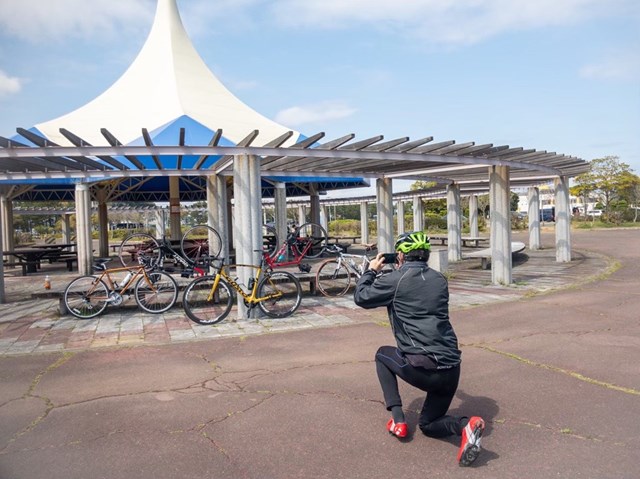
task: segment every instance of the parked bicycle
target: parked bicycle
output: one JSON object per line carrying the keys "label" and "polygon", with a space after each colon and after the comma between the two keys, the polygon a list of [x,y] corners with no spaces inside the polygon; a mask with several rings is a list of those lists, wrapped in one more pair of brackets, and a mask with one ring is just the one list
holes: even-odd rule
{"label": "parked bicycle", "polygon": [[343,248],[338,245],[331,245],[326,248],[326,252],[338,255],[336,257],[327,259],[320,264],[316,273],[316,287],[324,296],[333,297],[343,296],[350,288],[352,276],[359,279],[369,266],[370,258],[368,254],[376,245],[365,245],[366,249],[365,254],[361,255],[344,253]]}
{"label": "parked bicycle", "polygon": [[[197,278],[186,287],[183,298],[183,307],[188,317],[196,323],[210,325],[218,323],[228,316],[231,310],[233,302],[233,288],[250,311],[257,306],[268,316],[274,318],[281,318],[289,316],[295,312],[301,301],[302,291],[299,280],[290,273],[282,271],[275,272],[270,269],[263,254],[259,265],[236,265],[224,266],[224,259],[217,259],[213,261],[212,266],[215,270],[215,274]],[[255,272],[245,288],[230,273],[231,267],[240,268],[251,268]]]}
{"label": "parked bicycle", "polygon": [[[320,257],[327,247],[328,236],[326,231],[321,225],[309,222],[297,227],[295,225],[289,229],[286,241],[284,241],[276,251],[273,247],[273,240],[265,243],[263,252],[265,260],[270,268],[293,266],[298,266],[299,270],[307,273],[311,270],[311,266],[302,262],[306,257],[311,259]],[[289,253],[293,254],[293,259],[289,259]]]}
{"label": "parked bicycle", "polygon": [[130,267],[136,264],[140,255],[150,258],[152,266],[161,270],[170,271],[164,262],[171,261],[182,267],[182,277],[202,276],[206,274],[211,258],[217,257],[220,253],[222,245],[220,237],[216,230],[206,225],[198,225],[189,229],[180,240],[180,252],[164,237],[158,240],[146,233],[135,233],[125,237],[118,250],[118,254],[121,264],[125,267]]}
{"label": "parked bicycle", "polygon": [[[138,255],[138,265],[134,267],[120,267],[107,269],[106,264],[111,258],[95,259],[94,269],[99,275],[92,275],[80,276],[69,283],[64,292],[64,302],[67,309],[72,315],[80,319],[88,319],[97,316],[103,312],[109,304],[117,306],[124,302],[124,297],[133,295],[138,306],[146,312],[155,314],[164,312],[170,309],[176,302],[178,294],[178,286],[175,280],[167,273],[151,269],[151,259],[142,255]],[[117,282],[114,275],[126,272],[126,276],[121,281]]]}

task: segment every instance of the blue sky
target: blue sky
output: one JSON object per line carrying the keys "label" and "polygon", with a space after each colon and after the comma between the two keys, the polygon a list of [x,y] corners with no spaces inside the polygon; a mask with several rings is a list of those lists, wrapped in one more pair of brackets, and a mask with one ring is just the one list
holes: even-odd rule
{"label": "blue sky", "polygon": [[[383,0],[177,0],[184,24],[201,56],[221,81],[237,96],[262,114],[307,134],[326,131],[328,140],[354,132],[357,140],[381,134],[387,139],[407,136],[413,139],[434,135],[436,141],[506,144],[567,154],[588,160],[614,154],[640,174],[640,3],[636,0],[404,0],[397,2]],[[26,128],[76,109],[107,89],[133,61],[148,34],[155,10],[155,0],[0,0],[0,135],[13,136],[16,126]]]}

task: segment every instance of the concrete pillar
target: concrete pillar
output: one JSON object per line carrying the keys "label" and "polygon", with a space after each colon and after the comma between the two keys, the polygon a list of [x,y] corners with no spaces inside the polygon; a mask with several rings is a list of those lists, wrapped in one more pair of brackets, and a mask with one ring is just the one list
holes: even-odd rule
{"label": "concrete pillar", "polygon": [[502,284],[507,285],[512,282],[511,226],[510,207],[509,166],[493,166],[489,168],[490,174],[491,246],[492,252],[491,267],[493,284]]}
{"label": "concrete pillar", "polygon": [[404,203],[402,200],[398,200],[396,204],[396,213],[397,219],[396,223],[397,229],[397,235],[405,233],[404,210]]}
{"label": "concrete pillar", "polygon": [[103,187],[99,186],[95,188],[96,199],[98,203],[98,257],[109,257],[109,244],[108,246],[109,238],[108,222],[107,199],[107,190]]}
{"label": "concrete pillar", "polygon": [[[234,245],[236,261],[237,264],[249,264],[251,261],[251,253],[250,255],[252,236],[251,230],[250,195],[250,189],[251,187],[248,156],[244,155],[236,155],[234,158],[233,176],[234,180],[234,217],[235,219],[233,227],[234,233]],[[246,285],[250,276],[246,268],[239,267],[236,273],[240,283]],[[248,319],[248,310],[241,299],[238,302],[238,319]]]}
{"label": "concrete pillar", "polygon": [[286,193],[286,186],[284,182],[275,183],[275,194],[274,198],[275,208],[275,226],[278,243],[277,248],[279,248],[281,243],[285,241],[287,237],[287,216]]}
{"label": "concrete pillar", "polygon": [[67,213],[62,215],[62,244],[70,244],[72,236],[71,225],[71,214]]}
{"label": "concrete pillar", "polygon": [[318,224],[320,223],[320,208],[319,195],[317,189],[317,185],[311,183],[309,187],[310,193],[310,217],[309,221]]}
{"label": "concrete pillar", "polygon": [[92,259],[93,255],[92,251],[91,218],[91,201],[89,189],[89,185],[82,183],[78,183],[75,188],[76,210],[76,238],[78,254],[78,267],[79,275],[87,275],[92,273]]}
{"label": "concrete pillar", "polygon": [[[262,251],[262,227],[260,161],[257,156],[239,155],[234,158],[234,191],[235,207],[234,238],[237,264],[252,265],[258,265]],[[246,286],[255,274],[256,269],[248,267],[239,267],[237,273],[239,282]],[[240,299],[238,303],[238,319],[248,319],[249,312]]]}
{"label": "concrete pillar", "polygon": [[15,246],[14,239],[13,213],[12,200],[7,195],[2,194],[0,197],[0,214],[3,228],[2,231],[2,240],[3,250],[13,250]]}
{"label": "concrete pillar", "polygon": [[413,231],[425,231],[424,222],[424,207],[422,201],[420,197],[416,195],[413,199]]}
{"label": "concrete pillar", "polygon": [[159,208],[154,211],[155,227],[155,238],[161,238],[165,235],[166,219],[166,210],[162,208]]}
{"label": "concrete pillar", "polygon": [[462,256],[461,247],[461,230],[462,226],[461,215],[460,189],[457,184],[452,184],[447,186],[447,219],[448,241],[448,261],[453,262],[460,261]]}
{"label": "concrete pillar", "polygon": [[[258,265],[261,259],[263,242],[262,231],[262,199],[261,176],[261,167],[260,158],[256,156],[248,156],[248,165],[250,176],[250,189],[251,237],[252,238],[249,253],[251,260],[249,264]],[[250,272],[253,277],[255,272]]]}
{"label": "concrete pillar", "polygon": [[392,180],[388,178],[378,178],[376,182],[377,212],[377,246],[379,252],[394,252],[393,212],[392,191]]}
{"label": "concrete pillar", "polygon": [[360,203],[360,210],[361,240],[361,244],[369,243],[368,217],[368,203],[364,201]]}
{"label": "concrete pillar", "polygon": [[474,194],[469,197],[469,212],[470,234],[471,237],[479,237],[478,211],[478,196]]}
{"label": "concrete pillar", "polygon": [[221,246],[220,256],[224,258],[228,264],[229,258],[229,245],[227,219],[227,197],[226,182],[224,178],[217,175],[209,175],[206,182],[207,188],[207,224],[220,234]]}
{"label": "concrete pillar", "polygon": [[571,211],[569,191],[568,178],[563,175],[554,181],[555,185],[555,218],[556,256],[556,262],[571,262],[571,237],[570,233],[571,221]]}
{"label": "concrete pillar", "polygon": [[169,179],[170,201],[169,212],[170,238],[173,240],[180,240],[182,236],[181,225],[179,180],[181,179],[177,176],[170,176]]}
{"label": "concrete pillar", "polygon": [[230,252],[234,249],[234,224],[235,224],[233,211],[234,211],[232,199],[233,197],[233,182],[225,188],[227,201],[226,208],[226,216],[225,221],[228,238],[227,247]]}
{"label": "concrete pillar", "polygon": [[320,219],[319,223],[328,233],[329,227],[328,214],[326,205],[320,205]]}
{"label": "concrete pillar", "polygon": [[[14,229],[13,225],[12,206],[9,194],[12,187],[8,185],[6,186],[0,186],[2,193],[0,193],[0,251],[10,250],[14,249],[15,246],[13,237]],[[6,301],[4,275],[4,266],[3,262],[0,262],[0,303],[4,304]]]}
{"label": "concrete pillar", "polygon": [[528,218],[529,240],[529,250],[539,250],[541,247],[541,235],[540,212],[540,200],[539,189],[536,187],[528,187]]}
{"label": "concrete pillar", "polygon": [[[6,301],[5,291],[4,272],[4,266],[3,262],[0,262],[0,304],[4,304]],[[6,249],[3,245],[3,238],[5,235],[5,222],[4,215],[0,214],[0,251],[4,251]]]}
{"label": "concrete pillar", "polygon": [[303,205],[299,205],[298,208],[298,226],[299,226],[307,222],[306,219],[306,207]]}

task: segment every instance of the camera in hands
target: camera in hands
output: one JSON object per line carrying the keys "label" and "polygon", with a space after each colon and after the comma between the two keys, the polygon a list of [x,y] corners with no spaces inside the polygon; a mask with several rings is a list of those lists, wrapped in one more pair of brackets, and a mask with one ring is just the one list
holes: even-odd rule
{"label": "camera in hands", "polygon": [[397,253],[384,253],[383,256],[383,264],[391,264],[396,263],[397,259]]}

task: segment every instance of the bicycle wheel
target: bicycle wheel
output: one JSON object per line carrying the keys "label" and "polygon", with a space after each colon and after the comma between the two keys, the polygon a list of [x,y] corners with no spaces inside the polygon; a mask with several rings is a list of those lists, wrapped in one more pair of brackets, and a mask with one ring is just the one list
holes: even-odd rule
{"label": "bicycle wheel", "polygon": [[212,325],[220,322],[227,317],[232,307],[233,301],[233,296],[230,287],[226,281],[220,278],[215,293],[212,290],[214,284],[215,276],[205,276],[196,279],[189,284],[185,290],[183,298],[183,305],[185,312],[190,319],[197,323],[205,325]]}
{"label": "bicycle wheel", "polygon": [[301,300],[302,290],[298,279],[290,273],[286,272],[274,272],[260,280],[257,290],[257,294],[259,298],[271,296],[271,298],[259,302],[258,304],[261,310],[270,317],[277,318],[287,317],[292,314],[299,307]]}
{"label": "bicycle wheel", "polygon": [[317,258],[323,253],[327,245],[328,236],[325,230],[321,225],[314,223],[305,223],[296,229],[295,235],[296,240],[293,246],[298,252],[298,254],[302,255],[309,244],[311,245],[306,252],[305,257],[310,258]]}
{"label": "bicycle wheel", "polygon": [[180,243],[181,251],[184,257],[193,264],[200,264],[204,258],[214,258],[219,256],[222,246],[222,242],[220,236],[216,230],[207,225],[196,225],[188,230],[183,236]]}
{"label": "bicycle wheel", "polygon": [[109,297],[109,290],[105,283],[96,276],[82,276],[71,281],[64,291],[64,302],[67,309],[72,315],[80,319],[88,319],[96,316],[103,312],[107,305],[107,301]]}
{"label": "bicycle wheel", "polygon": [[263,245],[263,253],[271,258],[277,250],[278,246],[278,240],[275,228],[271,226],[265,224],[262,229]]}
{"label": "bicycle wheel", "polygon": [[328,259],[321,263],[316,274],[316,285],[318,290],[325,296],[332,297],[342,296],[349,290],[351,279],[351,275],[347,267],[337,259]]}
{"label": "bicycle wheel", "polygon": [[176,281],[168,274],[164,272],[158,271],[147,274],[148,280],[143,276],[136,282],[134,290],[134,297],[136,302],[141,309],[149,313],[156,314],[164,312],[168,310],[176,303],[178,294],[178,287]]}
{"label": "bicycle wheel", "polygon": [[151,264],[157,264],[160,253],[159,243],[155,238],[148,234],[142,233],[135,233],[126,237],[122,242],[118,250],[118,254],[121,264],[126,267],[134,267],[139,265],[138,259],[141,254],[153,260]]}

